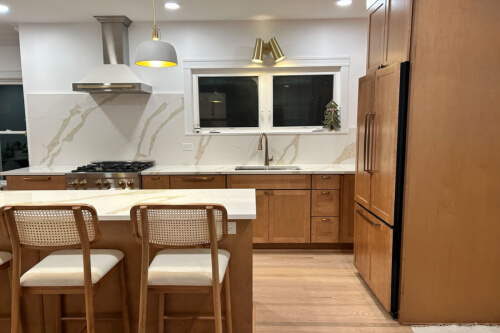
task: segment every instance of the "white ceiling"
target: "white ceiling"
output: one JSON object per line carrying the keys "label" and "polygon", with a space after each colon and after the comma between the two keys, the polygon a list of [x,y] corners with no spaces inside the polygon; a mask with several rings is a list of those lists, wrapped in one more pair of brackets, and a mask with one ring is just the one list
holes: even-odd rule
{"label": "white ceiling", "polygon": [[[201,20],[205,21],[220,20],[297,19],[322,19],[355,18],[367,17],[365,6],[365,0],[353,0],[353,5],[346,7],[340,7],[336,4],[336,0],[173,0],[180,4],[181,8],[175,11],[166,11],[163,6],[167,0],[156,0],[157,18],[160,21],[172,20],[181,21]],[[11,10],[6,14],[0,14],[0,24],[65,22],[94,22],[93,15],[126,15],[133,21],[152,21],[152,0],[0,0],[0,4],[8,5]]]}

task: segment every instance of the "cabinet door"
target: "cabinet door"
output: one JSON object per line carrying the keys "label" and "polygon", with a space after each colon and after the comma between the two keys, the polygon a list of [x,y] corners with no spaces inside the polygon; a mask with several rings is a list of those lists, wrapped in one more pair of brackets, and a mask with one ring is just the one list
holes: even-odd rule
{"label": "cabinet door", "polygon": [[340,229],[340,243],[354,243],[354,201],[355,179],[355,175],[344,175],[342,180],[341,191],[341,206]]}
{"label": "cabinet door", "polygon": [[392,250],[393,230],[381,222],[376,222],[371,228],[370,252],[371,256],[370,275],[371,287],[373,291],[388,312],[390,311],[391,295],[391,283],[392,261]]}
{"label": "cabinet door", "polygon": [[66,190],[66,180],[65,176],[33,176],[28,175],[24,176],[6,176],[7,184],[7,190]]}
{"label": "cabinet door", "polygon": [[369,283],[370,277],[370,238],[371,224],[365,218],[368,213],[360,205],[356,205],[355,223],[354,240],[354,264],[356,268],[361,275],[367,283]]}
{"label": "cabinet door", "polygon": [[269,239],[270,243],[310,243],[310,202],[311,190],[273,190],[269,192]]}
{"label": "cabinet door", "polygon": [[170,176],[170,187],[173,189],[215,189],[226,188],[226,177],[223,175],[187,175],[183,176]]}
{"label": "cabinet door", "polygon": [[311,217],[311,243],[339,243],[339,217]]}
{"label": "cabinet door", "polygon": [[411,21],[411,14],[412,0],[386,0],[386,20],[385,57],[384,65],[388,65],[409,60],[410,41]]}
{"label": "cabinet door", "polygon": [[312,190],[312,203],[311,216],[340,216],[340,190]]}
{"label": "cabinet door", "polygon": [[373,151],[370,163],[371,175],[371,184],[370,211],[389,224],[393,226],[393,220],[395,200],[395,187],[397,144],[398,120],[399,108],[400,64],[398,63],[376,72],[375,77],[374,116],[370,124],[373,129]]}
{"label": "cabinet door", "polygon": [[256,202],[257,218],[252,221],[253,229],[253,243],[268,243],[269,239],[269,210],[268,191],[264,190],[256,190]]}
{"label": "cabinet door", "polygon": [[370,12],[369,17],[368,45],[367,64],[367,73],[371,73],[384,63],[385,53],[384,55],[385,28],[386,6],[384,0],[382,0],[375,4]]}
{"label": "cabinet door", "polygon": [[374,87],[374,75],[359,78],[358,104],[357,123],[357,139],[356,164],[355,200],[365,207],[369,207],[370,201],[370,188],[371,176],[368,169],[369,155],[369,140],[370,136],[369,129],[369,118],[372,112]]}

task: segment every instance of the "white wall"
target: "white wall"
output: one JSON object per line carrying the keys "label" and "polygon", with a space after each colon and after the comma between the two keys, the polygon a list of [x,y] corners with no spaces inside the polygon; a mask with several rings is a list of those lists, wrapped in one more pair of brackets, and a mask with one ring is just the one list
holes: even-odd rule
{"label": "white wall", "polygon": [[[180,65],[175,68],[158,69],[144,68],[132,65],[133,70],[154,87],[154,94],[183,94],[183,72],[182,61],[196,59],[247,59],[251,56],[256,36],[266,40],[276,36],[287,58],[350,57],[348,128],[356,127],[357,91],[357,79],[365,74],[367,21],[363,19],[350,20],[250,21],[186,22],[159,23],[162,33],[162,39],[173,44],[177,51]],[[64,94],[80,95],[71,92],[71,84],[78,81],[102,63],[102,51],[100,26],[97,22],[76,24],[23,24],[19,27],[24,89],[27,96],[28,134],[36,122],[31,122],[32,108],[39,107],[51,113],[50,107],[30,103],[28,95],[37,94],[52,95],[54,105],[69,105],[57,101]],[[354,140],[353,130],[350,135],[325,135],[309,136],[308,145],[320,146],[325,145],[340,145],[334,151],[341,151]],[[135,49],[140,42],[149,38],[151,34],[151,22],[134,22],[129,29],[130,53],[133,60]],[[49,139],[38,136],[29,136],[30,148]],[[203,137],[185,137],[180,132],[182,142],[192,142],[196,145],[203,141]],[[317,155],[309,156],[309,163],[320,163],[324,157],[319,149]],[[52,159],[54,165],[60,164],[71,159],[67,155]],[[217,149],[216,142],[233,141],[232,137],[221,137],[211,144]],[[291,135],[279,140],[292,142],[295,136]],[[175,149],[175,155],[184,156],[188,153]],[[163,156],[153,155],[148,157],[158,160],[165,160]],[[63,118],[64,111],[53,111]],[[175,158],[164,163],[175,164]],[[38,161],[32,159],[32,165],[39,165]],[[188,162],[193,156],[180,159]],[[95,156],[84,156],[92,161]],[[335,161],[335,155],[326,160]],[[106,140],[104,132],[99,134]],[[48,103],[46,98],[39,99]],[[239,158],[231,162],[238,163]],[[247,141],[241,145],[249,145]],[[312,147],[304,147],[303,151]],[[80,140],[87,139],[82,136]]]}
{"label": "white wall", "polygon": [[21,78],[21,65],[20,50],[19,46],[4,46],[0,45],[0,80],[19,79]]}

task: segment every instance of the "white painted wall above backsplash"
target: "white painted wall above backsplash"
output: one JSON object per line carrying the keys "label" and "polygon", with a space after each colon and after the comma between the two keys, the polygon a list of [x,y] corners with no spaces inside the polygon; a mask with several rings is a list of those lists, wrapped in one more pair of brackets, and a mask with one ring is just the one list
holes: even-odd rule
{"label": "white painted wall above backsplash", "polygon": [[[94,96],[71,92],[71,83],[78,81],[102,63],[101,31],[99,23],[57,24],[21,24],[19,28],[22,66],[28,124],[30,165],[77,165],[100,159],[154,159],[159,164],[262,164],[262,151],[257,151],[258,136],[185,136],[184,131],[184,112],[192,112],[184,109],[183,59],[240,59],[250,57],[256,37],[268,38],[276,36],[288,58],[305,58],[345,56],[350,58],[349,81],[349,109],[342,112],[348,112],[348,134],[319,135],[270,135],[270,152],[278,164],[320,164],[338,162],[353,163],[356,119],[358,78],[365,74],[367,21],[363,19],[349,20],[241,21],[198,22],[179,22],[159,23],[164,39],[175,46],[180,62],[179,67],[164,69],[141,68],[132,64],[132,69],[153,86],[154,94],[150,96],[123,95],[115,96]],[[134,22],[129,30],[131,60],[138,44],[150,36],[151,22]],[[182,151],[182,143],[194,143],[194,151]]]}

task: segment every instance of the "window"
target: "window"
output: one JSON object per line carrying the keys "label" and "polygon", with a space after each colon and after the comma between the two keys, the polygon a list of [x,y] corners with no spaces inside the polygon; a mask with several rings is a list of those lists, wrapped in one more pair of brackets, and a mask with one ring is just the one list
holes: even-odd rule
{"label": "window", "polygon": [[23,89],[22,85],[0,85],[0,166],[0,171],[6,171],[23,167],[29,166],[26,132],[26,124],[24,102]]}

